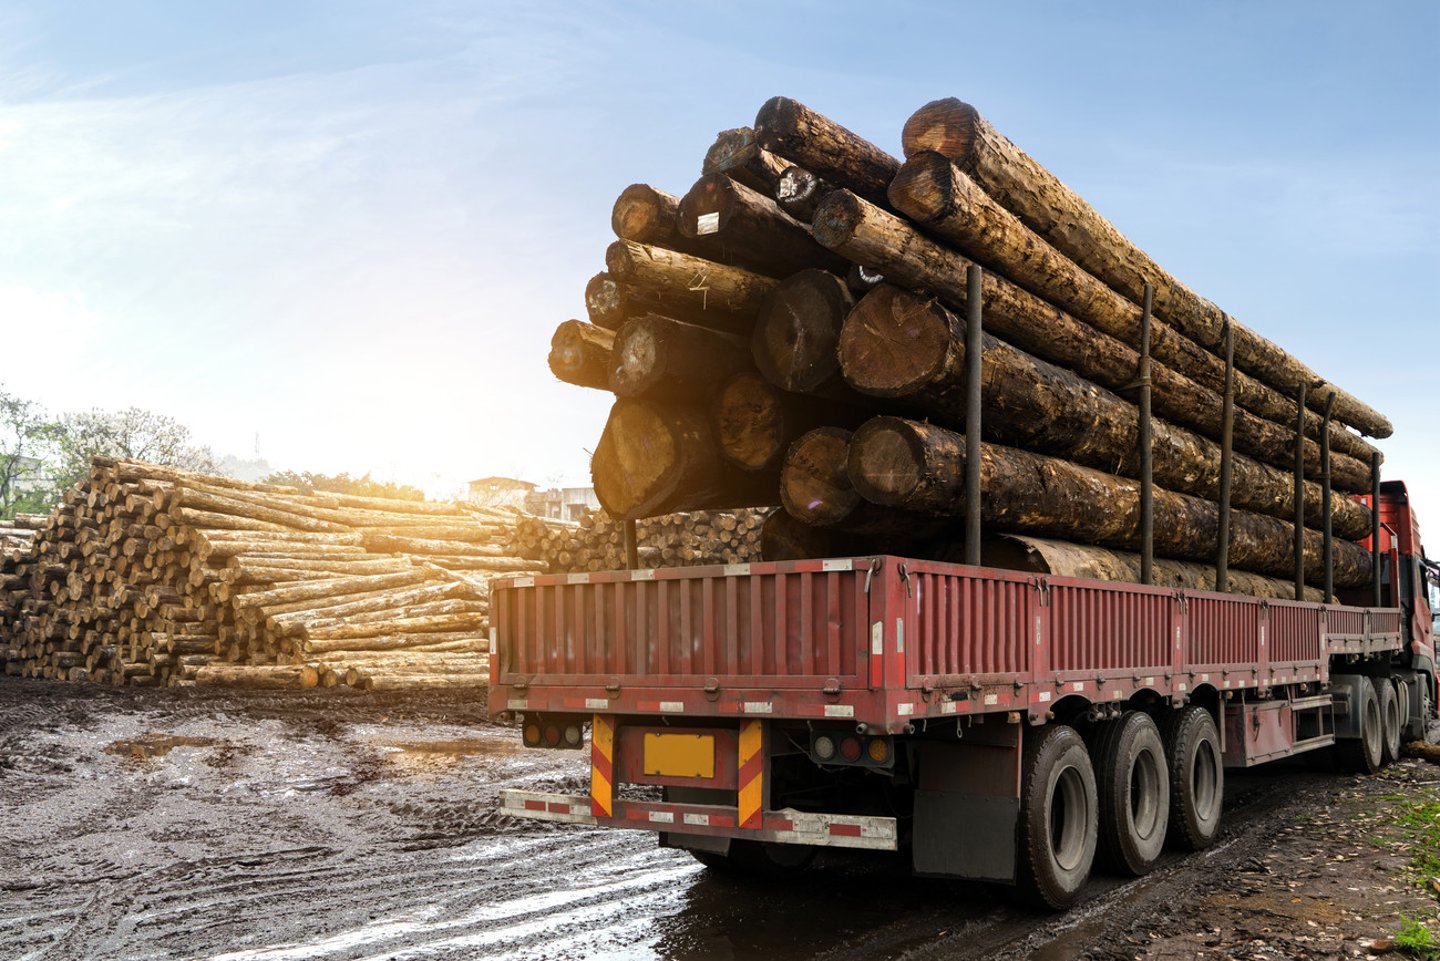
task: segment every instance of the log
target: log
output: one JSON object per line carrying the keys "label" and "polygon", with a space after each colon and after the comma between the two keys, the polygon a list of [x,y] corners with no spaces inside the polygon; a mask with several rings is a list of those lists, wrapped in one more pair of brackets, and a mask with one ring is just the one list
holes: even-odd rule
{"label": "log", "polygon": [[[889,189],[893,207],[930,232],[954,244],[958,250],[1064,311],[1137,349],[1141,339],[1141,308],[1100,281],[1024,225],[941,154],[926,151],[915,154],[904,165]],[[1226,388],[1224,360],[1167,324],[1151,319],[1151,350],[1155,360],[1221,394]],[[1287,427],[1295,421],[1293,399],[1237,369],[1234,379],[1235,402],[1253,413]],[[1336,424],[1331,427],[1331,446],[1367,463],[1376,449]],[[1307,418],[1306,435],[1318,438],[1322,426],[1320,417]]]}
{"label": "log", "polygon": [[844,281],[833,273],[811,268],[784,279],[763,301],[750,340],[751,353],[756,367],[774,385],[790,392],[823,394],[838,391],[842,397],[851,395],[841,380],[836,351],[841,326],[856,301]]}
{"label": "log", "polygon": [[709,397],[722,382],[736,373],[750,368],[751,360],[745,342],[732,335],[652,314],[628,321],[615,337],[608,387],[620,397],[644,397],[657,402],[691,401]]}
{"label": "log", "polygon": [[[343,533],[347,530],[343,525],[317,519],[283,509],[272,504],[250,500],[255,495],[226,496],[202,489],[178,485],[170,492],[169,504],[173,506],[223,513],[238,517],[267,522],[291,529],[322,533]],[[273,497],[273,503],[282,503],[278,497]]]}
{"label": "log", "polygon": [[785,511],[805,524],[821,527],[842,526],[846,535],[856,535],[894,544],[915,542],[932,536],[946,525],[934,518],[898,510],[885,510],[865,501],[851,483],[848,466],[851,432],[842,428],[822,427],[808,432],[793,444],[786,455],[780,479],[780,498]]}
{"label": "log", "polygon": [[303,643],[304,652],[311,654],[332,654],[348,652],[383,652],[407,650],[484,650],[485,646],[477,638],[473,631],[417,633],[361,638],[307,641]]}
{"label": "log", "polygon": [[459,613],[397,618],[385,623],[359,623],[320,628],[306,627],[304,637],[314,640],[329,640],[387,636],[410,633],[448,632],[470,630],[477,637],[481,636],[484,622],[484,615],[469,613]]}
{"label": "log", "polygon": [[899,161],[849,130],[794,100],[783,97],[773,97],[760,108],[754,126],[757,139],[763,147],[839,187],[843,187],[872,202],[883,206],[887,204],[886,191],[900,165]]}
{"label": "log", "polygon": [[433,576],[427,572],[417,569],[401,573],[325,579],[288,585],[270,590],[241,594],[232,601],[236,609],[256,608],[329,598],[412,585]]}
{"label": "log", "polygon": [[[982,549],[983,566],[1061,576],[1120,582],[1140,583],[1140,556],[1133,553],[1051,539],[1009,534],[988,538]],[[1157,558],[1152,569],[1154,586],[1188,590],[1213,590],[1215,569],[1213,565]],[[1230,593],[1284,600],[1294,599],[1293,582],[1242,571],[1231,571],[1229,575]],[[1306,588],[1306,599],[1317,603],[1323,598],[1323,592],[1315,588]]]}
{"label": "log", "polygon": [[578,386],[602,390],[607,389],[613,345],[615,335],[613,331],[576,320],[567,320],[558,325],[552,338],[548,362],[551,371],[557,379]]}
{"label": "log", "polygon": [[803,223],[811,223],[817,208],[826,195],[834,188],[826,181],[802,167],[789,165],[781,174],[774,188],[774,197],[780,208],[792,217]]}
{"label": "log", "polygon": [[657,305],[657,313],[690,322],[702,319],[711,327],[746,333],[761,302],[778,281],[744,269],[651,246],[616,240],[606,251],[606,264],[622,302],[630,300]]}
{"label": "log", "polygon": [[[1059,457],[1132,478],[1139,476],[1139,416],[1135,406],[1113,393],[986,334],[982,336],[982,393],[985,439]],[[845,321],[837,356],[847,381],[859,392],[879,397],[907,399],[941,421],[959,427],[965,423],[966,322],[932,299],[884,284],[862,298]],[[1213,441],[1158,419],[1152,425],[1154,483],[1181,492],[1218,501],[1222,451]],[[1234,455],[1232,501],[1238,507],[1290,520],[1294,515],[1292,475],[1242,455]],[[1369,533],[1369,511],[1356,501],[1338,497],[1333,505],[1335,529],[1348,539],[1360,539]],[[1309,525],[1318,528],[1323,525],[1319,486],[1310,482],[1306,489]]]}
{"label": "log", "polygon": [[702,175],[722,174],[754,190],[767,194],[772,193],[781,174],[786,166],[785,162],[760,146],[756,140],[753,129],[748,126],[719,132],[706,154],[702,166]]}
{"label": "log", "polygon": [[[964,311],[966,298],[965,275],[971,261],[927,238],[900,219],[846,191],[834,191],[816,212],[815,237],[856,262],[881,271],[894,284],[928,290],[954,309]],[[991,272],[985,272],[982,284],[986,329],[1023,349],[1111,390],[1122,390],[1133,384],[1139,359],[1135,350],[1081,322]],[[1152,367],[1154,411],[1213,439],[1222,435],[1223,405],[1220,396],[1160,364]],[[1291,467],[1294,432],[1239,409],[1234,412],[1234,445],[1236,449],[1279,468]],[[1335,487],[1355,493],[1367,490],[1369,467],[1353,459],[1331,458]],[[1313,476],[1319,472],[1319,447],[1308,438],[1305,443],[1307,474]]]}
{"label": "log", "polygon": [[681,234],[691,240],[710,239],[722,247],[728,257],[766,275],[781,277],[812,267],[843,271],[846,265],[836,254],[815,243],[807,225],[796,220],[781,210],[769,195],[752,189],[722,174],[710,174],[700,178],[680,202],[678,224]]}
{"label": "log", "polygon": [[[1054,458],[989,443],[982,445],[982,515],[987,525],[997,529],[1133,550],[1139,545],[1139,483]],[[877,417],[859,428],[850,447],[849,476],[862,496],[878,504],[942,516],[963,516],[964,437],[935,425],[892,417]],[[1216,542],[1218,509],[1214,502],[1155,488],[1155,554],[1183,560],[1212,560]],[[1281,577],[1291,571],[1293,526],[1279,519],[1244,511],[1232,511],[1231,567]],[[1369,554],[1357,544],[1341,540],[1335,543],[1336,582],[1353,588],[1369,583]],[[1323,579],[1322,535],[1306,530],[1305,545],[1307,580]]]}
{"label": "log", "polygon": [[430,600],[415,604],[390,607],[382,610],[351,614],[341,617],[317,617],[304,621],[299,635],[306,636],[312,632],[349,626],[384,624],[391,620],[444,615],[469,615],[482,618],[490,611],[489,602],[467,598],[451,598],[438,600]]}
{"label": "log", "polygon": [[[1221,349],[1227,314],[1179,282],[1055,176],[999,133],[970,105],[952,97],[927,103],[906,122],[901,141],[906,156],[926,150],[942,153],[1022,221],[1082,267],[1131,299],[1138,301],[1147,282],[1153,284],[1155,313],[1212,352]],[[1387,438],[1393,429],[1388,419],[1346,392],[1329,383],[1279,347],[1228,317],[1233,330],[1236,366],[1291,397],[1305,384],[1310,408],[1323,412],[1328,396],[1335,395],[1334,418],[1367,434]]]}
{"label": "log", "polygon": [[584,294],[588,320],[594,325],[604,329],[617,330],[630,315],[631,306],[627,301],[619,285],[606,270],[593,276],[587,283]]}
{"label": "log", "polygon": [[774,500],[775,475],[737,470],[725,463],[703,407],[692,405],[658,405],[623,398],[613,406],[590,466],[597,497],[611,518],[630,519],[684,510],[762,506]]}
{"label": "log", "polygon": [[502,554],[508,549],[502,544],[474,544],[445,540],[429,540],[368,531],[364,536],[364,543],[368,551],[386,553],[472,557],[500,561],[517,560]]}
{"label": "log", "polygon": [[857,426],[869,415],[861,409],[816,397],[784,392],[753,372],[740,372],[720,386],[711,405],[711,416],[722,455],[730,464],[748,471],[778,471],[786,450],[807,431],[830,424],[850,428]]}
{"label": "log", "polygon": [[765,520],[761,534],[761,553],[765,561],[784,561],[865,555],[886,552],[886,547],[878,536],[851,533],[835,526],[822,527],[805,524],[787,511],[782,509],[773,511]]}
{"label": "log", "polygon": [[678,229],[679,198],[645,184],[631,184],[621,193],[613,206],[611,222],[613,231],[619,239],[713,259],[717,258],[718,246],[711,238],[694,239],[684,236]]}
{"label": "log", "polygon": [[362,689],[369,691],[393,691],[472,688],[486,686],[488,682],[486,675],[464,675],[452,677],[420,676],[385,674],[373,674],[363,678]]}
{"label": "log", "polygon": [[198,686],[225,686],[251,688],[305,689],[316,687],[318,681],[317,671],[300,665],[268,666],[247,666],[223,664],[211,664],[198,668],[194,680]]}
{"label": "log", "polygon": [[299,633],[308,622],[323,619],[336,619],[373,612],[404,609],[408,606],[460,596],[474,597],[476,592],[473,587],[455,581],[430,581],[410,588],[367,592],[363,594],[339,596],[318,601],[309,600],[265,607],[265,623],[267,628],[283,635]]}

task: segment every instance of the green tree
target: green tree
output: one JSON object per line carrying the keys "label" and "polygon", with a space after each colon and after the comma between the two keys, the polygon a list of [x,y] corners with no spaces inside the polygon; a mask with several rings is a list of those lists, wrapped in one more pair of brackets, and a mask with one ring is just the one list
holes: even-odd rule
{"label": "green tree", "polygon": [[16,513],[47,511],[56,498],[50,476],[51,461],[54,456],[57,426],[39,405],[12,395],[0,388],[0,519],[12,519]]}
{"label": "green tree", "polygon": [[353,478],[347,473],[332,475],[284,470],[271,473],[263,479],[263,483],[296,487],[306,491],[319,491],[372,497],[395,498],[418,501],[426,499],[423,490],[409,485],[373,480],[367,471],[363,476]]}
{"label": "green tree", "polygon": [[140,460],[161,465],[208,473],[218,473],[217,460],[208,446],[194,444],[188,427],[171,417],[132,407],[118,412],[94,411],[64,415],[59,425],[57,442],[58,454],[55,472],[55,483],[61,491],[87,475],[92,457],[99,455]]}

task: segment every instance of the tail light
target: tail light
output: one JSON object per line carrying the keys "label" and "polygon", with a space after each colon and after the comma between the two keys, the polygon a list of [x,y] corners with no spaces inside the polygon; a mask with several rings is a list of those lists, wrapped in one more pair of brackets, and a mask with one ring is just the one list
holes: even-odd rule
{"label": "tail light", "polygon": [[871,736],[856,734],[845,734],[817,733],[812,735],[810,747],[810,758],[818,764],[888,768],[893,766],[894,754],[893,738],[886,736]]}

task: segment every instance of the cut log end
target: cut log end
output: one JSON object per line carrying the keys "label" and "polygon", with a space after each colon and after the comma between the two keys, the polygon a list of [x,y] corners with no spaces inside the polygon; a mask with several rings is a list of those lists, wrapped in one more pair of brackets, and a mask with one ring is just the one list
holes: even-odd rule
{"label": "cut log end", "polygon": [[714,421],[722,452],[731,463],[746,470],[760,470],[773,467],[782,453],[785,436],[783,403],[777,389],[762,378],[752,373],[740,373],[721,386],[714,405]]}
{"label": "cut log end", "polygon": [[924,151],[934,151],[960,163],[968,159],[975,141],[980,118],[977,110],[971,105],[954,97],[938,99],[924,105],[907,120],[902,130],[902,149],[907,158]]}
{"label": "cut log end", "polygon": [[615,405],[593,458],[592,467],[597,497],[612,516],[628,517],[645,502],[665,495],[669,492],[661,489],[668,477],[677,457],[676,443],[667,423],[649,404],[622,401]]}
{"label": "cut log end", "polygon": [[659,350],[653,325],[647,317],[628,322],[617,336],[609,385],[614,392],[622,396],[637,396],[645,392],[659,376],[659,367],[656,362]]}
{"label": "cut log end", "polygon": [[923,223],[949,215],[956,207],[956,182],[951,161],[940,153],[932,151],[921,151],[909,157],[891,184],[888,193],[891,203],[913,220]]}
{"label": "cut log end", "polygon": [[867,500],[883,505],[902,504],[920,485],[925,469],[924,449],[902,418],[878,417],[868,421],[857,430],[850,443],[848,475],[857,492]]}
{"label": "cut log end", "polygon": [[812,224],[812,232],[816,241],[827,248],[836,249],[852,239],[865,214],[861,199],[847,190],[834,190],[824,199],[816,210]]}
{"label": "cut log end", "polygon": [[680,202],[678,224],[680,232],[685,236],[693,239],[723,232],[728,225],[737,202],[736,193],[745,188],[723,173],[704,174]]}
{"label": "cut log end", "polygon": [[846,320],[838,342],[838,362],[847,382],[862,393],[883,397],[903,397],[935,378],[946,362],[947,351],[955,337],[950,325],[951,315],[933,301],[920,298],[892,285],[881,284],[861,298]]}
{"label": "cut log end", "polygon": [[619,286],[608,272],[600,272],[590,279],[586,286],[584,296],[588,316],[595,325],[609,329],[617,329],[624,320],[624,309],[620,295]]}
{"label": "cut log end", "polygon": [[803,393],[819,389],[839,373],[836,351],[840,329],[855,300],[843,280],[826,271],[813,269],[799,272],[781,283],[764,301],[751,341],[752,355],[757,367],[768,380],[786,390]]}
{"label": "cut log end", "polygon": [[753,156],[757,148],[753,128],[741,127],[722,131],[717,134],[715,140],[706,153],[702,166],[702,174],[721,173],[747,163]]}
{"label": "cut log end", "polygon": [[842,428],[822,427],[808,432],[793,444],[787,453],[781,479],[781,500],[787,512],[804,523],[821,526],[837,524],[853,513],[860,502],[860,497],[851,484],[846,466],[851,432]]}
{"label": "cut log end", "polygon": [[646,184],[633,184],[625,188],[617,199],[612,210],[612,228],[617,238],[642,243],[659,243],[669,236],[674,227],[677,199]]}

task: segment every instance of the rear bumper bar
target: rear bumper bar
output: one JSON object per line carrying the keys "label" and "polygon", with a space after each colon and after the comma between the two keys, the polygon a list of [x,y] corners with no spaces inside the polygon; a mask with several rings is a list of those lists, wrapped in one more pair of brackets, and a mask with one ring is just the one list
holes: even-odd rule
{"label": "rear bumper bar", "polygon": [[500,805],[502,813],[522,818],[609,827],[738,838],[781,843],[894,851],[898,846],[897,819],[885,817],[820,814],[789,809],[763,812],[761,827],[752,829],[738,827],[736,809],[723,806],[616,800],[613,817],[594,815],[590,797],[538,792],[507,790],[501,792]]}

